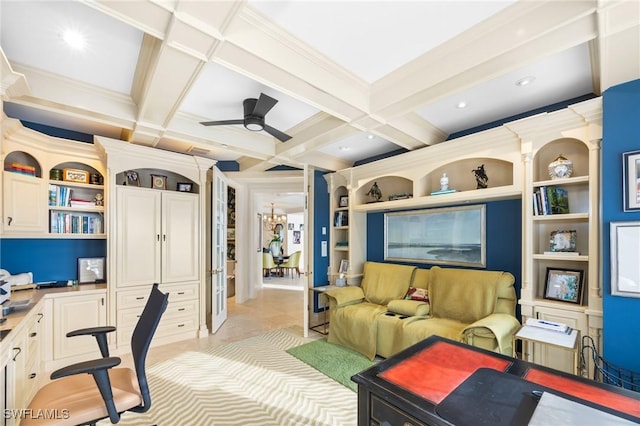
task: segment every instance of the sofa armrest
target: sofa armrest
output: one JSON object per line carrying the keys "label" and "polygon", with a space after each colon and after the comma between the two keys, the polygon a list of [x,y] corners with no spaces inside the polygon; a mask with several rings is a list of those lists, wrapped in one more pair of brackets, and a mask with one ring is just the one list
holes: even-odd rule
{"label": "sofa armrest", "polygon": [[424,317],[428,315],[430,310],[430,306],[427,302],[415,300],[391,300],[387,306],[388,311],[398,314],[408,316],[420,316]]}
{"label": "sofa armrest", "polygon": [[347,286],[328,290],[324,292],[324,294],[335,301],[335,306],[338,307],[361,302],[365,299],[363,291],[361,287],[355,286]]}
{"label": "sofa armrest", "polygon": [[494,313],[467,326],[462,332],[466,337],[467,343],[471,343],[474,335],[481,336],[487,336],[487,331],[491,332],[497,341],[501,353],[508,355],[512,355],[509,350],[512,346],[513,335],[516,333],[520,326],[519,322],[513,315],[498,313]]}

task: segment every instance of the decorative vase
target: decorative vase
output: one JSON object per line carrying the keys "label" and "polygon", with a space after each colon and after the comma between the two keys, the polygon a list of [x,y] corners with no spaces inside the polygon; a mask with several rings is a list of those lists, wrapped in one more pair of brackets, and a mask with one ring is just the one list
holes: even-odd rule
{"label": "decorative vase", "polygon": [[561,153],[554,161],[549,164],[548,169],[549,175],[551,179],[557,179],[568,178],[572,175],[573,169],[573,165],[572,161],[567,159]]}

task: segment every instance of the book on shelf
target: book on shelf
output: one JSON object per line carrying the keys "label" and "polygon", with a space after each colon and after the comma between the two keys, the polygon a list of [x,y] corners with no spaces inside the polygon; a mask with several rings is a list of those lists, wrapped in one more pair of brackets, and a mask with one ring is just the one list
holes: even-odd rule
{"label": "book on shelf", "polygon": [[433,191],[429,194],[432,195],[438,195],[451,193],[455,193],[457,191],[454,189],[449,189],[445,190],[441,190]]}
{"label": "book on shelf", "polygon": [[567,214],[570,213],[567,190],[561,187],[551,186],[542,186],[534,190],[533,195],[533,204],[534,208],[533,215],[539,215]]}
{"label": "book on shelf", "polygon": [[557,322],[543,320],[531,318],[527,319],[525,326],[529,326],[539,328],[547,330],[566,334],[570,334],[573,329],[566,324]]}

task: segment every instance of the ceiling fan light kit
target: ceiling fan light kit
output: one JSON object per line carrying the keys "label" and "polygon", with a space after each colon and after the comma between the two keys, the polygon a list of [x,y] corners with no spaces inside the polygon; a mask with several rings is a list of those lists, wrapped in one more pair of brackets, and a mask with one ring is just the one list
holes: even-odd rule
{"label": "ceiling fan light kit", "polygon": [[265,131],[283,142],[292,138],[283,132],[265,124],[265,116],[275,105],[279,101],[269,96],[261,93],[259,98],[246,98],[243,102],[244,119],[215,121],[201,122],[201,124],[206,126],[229,125],[242,124],[247,130],[254,131]]}

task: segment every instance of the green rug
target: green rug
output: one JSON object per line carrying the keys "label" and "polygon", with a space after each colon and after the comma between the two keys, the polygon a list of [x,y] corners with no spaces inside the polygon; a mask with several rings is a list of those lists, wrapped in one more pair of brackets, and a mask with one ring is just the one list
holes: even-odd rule
{"label": "green rug", "polygon": [[351,381],[351,376],[376,364],[378,361],[371,361],[363,355],[352,350],[336,344],[328,343],[325,339],[321,339],[288,349],[287,352],[331,378],[357,393],[357,384]]}

